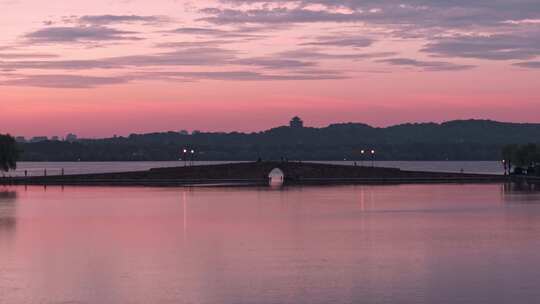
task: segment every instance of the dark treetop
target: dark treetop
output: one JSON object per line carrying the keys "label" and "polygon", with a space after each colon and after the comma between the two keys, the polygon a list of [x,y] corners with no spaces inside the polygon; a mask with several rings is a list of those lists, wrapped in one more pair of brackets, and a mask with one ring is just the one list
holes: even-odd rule
{"label": "dark treetop", "polygon": [[515,144],[511,144],[503,147],[502,152],[503,159],[508,162],[510,167],[514,166],[525,167],[523,168],[531,167],[535,167],[540,165],[540,145],[534,144],[519,145]]}
{"label": "dark treetop", "polygon": [[16,169],[16,163],[18,159],[19,155],[19,151],[15,140],[12,136],[8,135],[4,135],[0,134],[0,171],[7,171],[11,169]]}

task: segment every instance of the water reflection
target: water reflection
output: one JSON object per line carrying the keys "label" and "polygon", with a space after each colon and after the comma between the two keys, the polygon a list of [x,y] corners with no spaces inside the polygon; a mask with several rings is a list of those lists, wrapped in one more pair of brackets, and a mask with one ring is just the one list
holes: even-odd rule
{"label": "water reflection", "polygon": [[540,204],[540,183],[532,183],[523,181],[523,182],[506,183],[502,186],[503,198],[506,202],[511,203],[527,203]]}
{"label": "water reflection", "polygon": [[2,235],[6,235],[12,233],[15,228],[16,224],[16,208],[17,192],[0,188],[0,240],[3,239]]}
{"label": "water reflection", "polygon": [[[279,191],[268,188],[119,188],[49,187],[46,192],[42,187],[10,188],[0,198],[0,206],[10,206],[3,213],[16,220],[16,229],[9,232],[14,241],[8,246],[0,246],[0,303],[234,303],[514,303],[535,303],[540,296],[540,277],[536,268],[540,246],[540,208],[527,204],[512,206],[505,204],[513,195],[537,194],[498,184],[480,185],[438,185],[287,187]],[[5,234],[6,228],[0,228],[0,236]]]}
{"label": "water reflection", "polygon": [[285,174],[284,173],[281,169],[277,168],[274,168],[269,174],[269,185],[272,187],[279,187],[283,186],[285,178]]}

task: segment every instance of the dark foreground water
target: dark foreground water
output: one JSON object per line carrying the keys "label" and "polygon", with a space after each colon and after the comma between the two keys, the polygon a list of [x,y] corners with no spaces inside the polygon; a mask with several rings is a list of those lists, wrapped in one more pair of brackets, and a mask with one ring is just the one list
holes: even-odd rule
{"label": "dark foreground water", "polygon": [[0,187],[0,303],[336,303],[540,303],[540,192],[494,184],[489,185],[423,185],[310,187],[275,190],[264,188],[198,188],[194,189],[41,187]]}

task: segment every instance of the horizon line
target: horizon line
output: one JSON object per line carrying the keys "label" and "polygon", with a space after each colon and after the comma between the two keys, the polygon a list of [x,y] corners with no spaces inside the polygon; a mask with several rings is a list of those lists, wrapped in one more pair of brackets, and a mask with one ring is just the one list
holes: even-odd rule
{"label": "horizon line", "polygon": [[[304,126],[301,128],[312,129],[323,129],[335,125],[343,125],[347,124],[364,125],[376,129],[382,129],[406,125],[425,124],[431,124],[442,125],[447,123],[456,122],[474,121],[479,122],[489,122],[505,124],[533,125],[540,124],[540,122],[533,122],[523,121],[519,122],[513,121],[503,121],[486,118],[469,118],[465,119],[456,119],[436,121],[419,121],[413,122],[411,121],[393,124],[389,124],[381,126],[374,125],[362,122],[347,121],[330,123],[328,124],[316,126]],[[191,130],[187,129],[146,131],[132,132],[128,134],[115,134],[104,136],[81,136],[76,139],[110,139],[120,137],[126,138],[132,135],[144,135],[166,133],[181,133],[183,130],[189,133],[185,135],[192,135],[197,132],[202,133],[224,133],[229,134],[234,133],[249,134],[260,133],[283,127],[290,127],[285,124],[264,129],[248,131],[234,130],[203,130],[195,129]],[[66,137],[71,134],[78,135],[74,132],[67,132],[64,136],[53,135],[40,135],[22,136],[22,135],[6,133],[18,138],[33,139],[33,138],[46,137],[50,140],[56,137],[61,140],[66,140]]]}

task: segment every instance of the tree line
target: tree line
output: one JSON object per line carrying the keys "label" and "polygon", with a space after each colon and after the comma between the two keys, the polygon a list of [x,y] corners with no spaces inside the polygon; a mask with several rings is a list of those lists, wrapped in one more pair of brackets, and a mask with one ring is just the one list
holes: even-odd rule
{"label": "tree line", "polygon": [[16,139],[9,135],[4,135],[0,134],[0,171],[8,171],[12,169],[16,169],[17,165],[17,161],[20,155],[20,151],[15,140]]}
{"label": "tree line", "polygon": [[540,145],[531,143],[522,145],[513,144],[504,146],[502,150],[503,161],[505,162],[505,169],[509,171],[514,170],[515,173],[524,173],[526,169],[526,171],[531,174],[540,175]]}
{"label": "tree line", "polygon": [[[529,142],[538,144],[540,139],[540,124],[528,124],[506,123],[483,120],[462,120],[443,123],[425,123],[405,124],[383,128],[373,127],[365,124],[353,123],[334,124],[321,128],[292,128],[284,126],[260,132],[247,133],[233,132],[198,132],[190,134],[183,132],[169,132],[142,134],[133,134],[129,136],[99,139],[87,139],[74,142],[60,141],[49,141],[21,144],[21,160],[28,161],[163,161],[178,160],[185,157],[181,151],[185,149],[194,150],[196,154],[188,156],[200,160],[277,160],[281,159],[296,160],[347,160],[358,161],[367,160],[435,160],[503,160],[501,151],[508,144],[521,145]],[[361,150],[368,151],[374,150],[376,154],[366,153],[362,154]]]}
{"label": "tree line", "polygon": [[[181,152],[185,149],[196,151],[194,155],[188,155],[196,160],[277,160],[281,159],[296,160],[345,160],[358,161],[375,159],[376,160],[497,160],[508,159],[517,164],[521,164],[523,157],[514,155],[507,157],[505,146],[515,147],[528,143],[538,144],[540,139],[540,124],[528,124],[506,123],[483,120],[464,120],[442,123],[427,123],[405,124],[383,128],[379,128],[357,123],[333,124],[323,128],[301,128],[279,127],[260,132],[247,133],[233,132],[195,132],[191,134],[184,132],[169,132],[142,134],[133,134],[129,136],[99,139],[85,139],[74,142],[60,141],[49,141],[19,144],[19,149],[13,149],[14,138],[3,136],[4,146],[11,146],[3,154],[3,168],[7,168],[11,162],[4,161],[18,155],[22,161],[155,161],[178,160],[186,156]],[[376,154],[366,153],[362,154],[361,150],[368,151],[374,150]]]}

